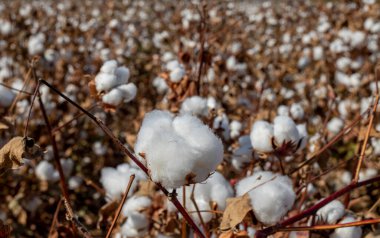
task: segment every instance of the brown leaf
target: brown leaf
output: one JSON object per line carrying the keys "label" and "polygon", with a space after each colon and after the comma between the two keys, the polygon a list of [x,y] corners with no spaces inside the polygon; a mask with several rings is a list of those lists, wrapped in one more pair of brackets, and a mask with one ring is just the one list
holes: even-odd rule
{"label": "brown leaf", "polygon": [[248,194],[239,197],[227,199],[227,206],[225,211],[223,214],[222,223],[221,221],[220,229],[223,231],[233,228],[241,222],[242,222],[248,212],[252,210],[250,199]]}
{"label": "brown leaf", "polygon": [[16,169],[23,165],[24,158],[33,159],[42,155],[42,151],[40,147],[36,144],[35,144],[33,139],[28,137],[27,138],[21,137],[14,137],[6,144],[0,149],[0,175],[9,169]]}
{"label": "brown leaf", "polygon": [[12,123],[12,119],[13,121],[14,119],[10,117],[2,117],[0,120],[0,130],[8,130],[8,129],[13,127]]}
{"label": "brown leaf", "polygon": [[[367,132],[367,127],[364,127],[360,128],[359,134],[358,138],[359,136],[359,141],[363,141],[365,139]],[[377,131],[373,128],[371,128],[369,135],[369,137],[380,138],[380,132]]]}
{"label": "brown leaf", "polygon": [[107,226],[108,222],[107,221],[110,216],[112,218],[113,215],[117,209],[119,204],[117,200],[114,200],[102,206],[99,211],[99,219],[97,225],[98,229],[102,229]]}
{"label": "brown leaf", "polygon": [[139,189],[136,194],[140,196],[146,196],[153,197],[155,195],[156,191],[156,187],[155,183],[149,180],[144,180],[146,181],[140,181],[139,184]]}

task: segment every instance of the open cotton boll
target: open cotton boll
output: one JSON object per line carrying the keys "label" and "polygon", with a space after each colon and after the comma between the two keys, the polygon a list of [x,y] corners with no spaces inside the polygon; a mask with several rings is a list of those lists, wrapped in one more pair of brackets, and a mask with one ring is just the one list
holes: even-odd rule
{"label": "open cotton boll", "polygon": [[359,177],[359,181],[363,181],[369,179],[370,179],[378,175],[378,173],[377,169],[373,168],[368,168],[366,169],[365,169],[361,171],[360,170]]}
{"label": "open cotton boll", "polygon": [[65,178],[71,177],[70,176],[70,175],[73,169],[74,165],[74,161],[71,159],[60,159],[60,161],[62,168]]}
{"label": "open cotton boll", "polygon": [[36,177],[43,181],[54,182],[59,180],[59,175],[57,171],[55,170],[54,166],[47,161],[43,160],[36,166],[35,171]]}
{"label": "open cotton boll", "polygon": [[274,137],[277,144],[277,145],[281,145],[285,143],[291,142],[297,144],[300,138],[296,125],[292,119],[286,116],[277,116],[274,120],[273,130],[274,132]]}
{"label": "open cotton boll", "polygon": [[137,169],[132,167],[128,164],[125,163],[118,165],[116,169],[111,167],[104,167],[101,171],[101,176],[100,181],[105,189],[107,194],[111,199],[111,200],[115,199],[119,199],[124,192],[128,184],[130,177],[130,175],[134,174],[136,175],[135,180],[131,187],[131,191],[134,191],[136,184],[141,180],[145,178],[141,171],[137,170]]}
{"label": "open cotton boll", "polygon": [[128,199],[122,209],[122,214],[127,217],[129,217],[132,213],[137,212],[139,212],[150,207],[152,205],[152,201],[149,197],[145,196],[140,196],[134,195],[129,198]]}
{"label": "open cotton boll", "polygon": [[96,90],[99,92],[112,90],[111,89],[118,85],[118,82],[116,76],[117,75],[105,73],[100,72],[100,73],[96,75],[95,80]]}
{"label": "open cotton boll", "polygon": [[302,140],[299,146],[298,151],[303,150],[306,146],[308,138],[308,134],[307,130],[306,123],[302,124],[297,125],[297,129],[299,133],[300,139]]}
{"label": "open cotton boll", "polygon": [[338,200],[334,200],[318,210],[316,214],[317,214],[317,217],[318,221],[329,224],[336,224],[338,220],[342,218],[344,216],[345,212],[345,208],[343,204]]}
{"label": "open cotton boll", "polygon": [[180,111],[181,114],[188,114],[196,116],[207,116],[208,114],[207,99],[197,96],[193,96],[193,97],[186,98],[182,103]]}
{"label": "open cotton boll", "polygon": [[242,125],[241,122],[237,121],[238,120],[233,120],[230,124],[230,136],[231,138],[235,138],[239,136],[242,129]]}
{"label": "open cotton boll", "polygon": [[265,121],[256,121],[253,125],[250,135],[251,142],[254,150],[264,153],[271,152],[273,151],[272,139],[274,135],[274,130],[273,125]]}
{"label": "open cotton boll", "polygon": [[289,107],[285,105],[280,105],[277,109],[277,114],[280,116],[289,116]]}
{"label": "open cotton boll", "polygon": [[303,119],[304,115],[304,110],[301,104],[299,103],[295,103],[291,105],[290,109],[290,113],[293,118],[297,120]]}
{"label": "open cotton boll", "polygon": [[266,225],[272,225],[277,223],[293,206],[295,199],[295,195],[291,180],[286,176],[269,172],[259,171],[261,172],[256,172],[251,176],[243,179],[237,183],[236,188],[237,195],[241,196],[248,192],[251,201],[251,205],[256,218],[259,221]]}
{"label": "open cotton boll", "polygon": [[176,60],[172,60],[170,61],[166,64],[166,68],[168,71],[172,71],[176,69],[177,68],[182,67],[182,65]]}
{"label": "open cotton boll", "polygon": [[344,124],[343,120],[337,117],[333,117],[327,124],[327,130],[334,135],[338,133],[343,129],[344,125]]}
{"label": "open cotton boll", "polygon": [[224,139],[228,140],[230,135],[229,121],[227,116],[225,113],[221,113],[223,114],[216,116],[213,122],[213,129],[217,130],[220,129],[222,130],[222,134],[224,138]]}
{"label": "open cotton boll", "polygon": [[[148,231],[149,221],[146,216],[142,214],[136,213],[129,217],[125,223],[121,226],[120,232],[123,238],[124,237],[144,237]],[[142,228],[137,228],[137,227],[141,227]]]}
{"label": "open cotton boll", "polygon": [[118,67],[115,71],[115,74],[117,78],[117,81],[121,83],[125,83],[124,84],[128,82],[130,76],[130,72],[128,68],[124,66],[120,66],[122,67]]}
{"label": "open cotton boll", "polygon": [[115,72],[117,68],[117,61],[115,60],[109,60],[104,63],[100,69],[100,72],[102,73],[109,74],[113,74],[111,75],[115,74]]}
{"label": "open cotton boll", "polygon": [[196,183],[204,181],[223,159],[223,146],[221,140],[214,135],[211,130],[196,117],[189,115],[184,115],[173,118],[172,114],[163,111],[155,110],[146,114],[143,121],[142,126],[138,134],[135,149],[137,154],[144,154],[151,178],[155,182],[160,183],[167,188],[176,188],[191,183]]}
{"label": "open cotton boll", "polygon": [[243,168],[244,164],[248,163],[251,160],[252,156],[252,149],[251,140],[248,134],[244,136],[240,136],[238,140],[240,147],[233,151],[232,161],[231,162],[233,166],[236,170],[241,171]]}
{"label": "open cotton boll", "polygon": [[185,71],[183,67],[178,67],[176,68],[170,72],[169,76],[171,81],[175,83],[177,83],[181,81],[185,74]]}
{"label": "open cotton boll", "polygon": [[155,77],[157,78],[154,78],[153,82],[153,86],[155,87],[158,92],[158,93],[162,94],[166,92],[169,88],[165,80],[166,79],[164,79],[160,77]]}
{"label": "open cotton boll", "polygon": [[128,84],[124,84],[112,89],[111,91],[107,93],[102,96],[102,100],[103,102],[111,105],[116,106],[120,105],[123,102],[128,102],[135,98],[135,97],[137,93],[137,88],[134,83],[130,83]]}
{"label": "open cotton boll", "polygon": [[1,85],[0,86],[0,106],[5,107],[9,107],[12,103],[16,95],[9,89]]}
{"label": "open cotton boll", "polygon": [[[349,227],[339,228],[335,229],[335,231],[328,237],[333,238],[361,238],[362,236],[362,230],[360,226],[352,226],[354,227]],[[339,222],[339,224],[342,224],[354,222],[356,221],[353,217],[347,216],[349,217],[346,217]]]}

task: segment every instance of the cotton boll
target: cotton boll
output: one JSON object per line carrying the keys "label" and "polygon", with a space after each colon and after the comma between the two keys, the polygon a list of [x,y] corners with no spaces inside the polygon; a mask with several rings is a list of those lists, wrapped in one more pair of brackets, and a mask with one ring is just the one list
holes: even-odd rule
{"label": "cotton boll", "polygon": [[254,150],[264,153],[271,152],[273,151],[272,139],[274,135],[274,130],[273,125],[265,121],[256,121],[253,125],[250,135],[251,142]]}
{"label": "cotton boll", "polygon": [[376,169],[372,168],[369,168],[365,169],[361,171],[360,170],[359,177],[359,181],[363,181],[374,177],[378,175],[378,171]]}
{"label": "cotton boll", "polygon": [[274,124],[273,128],[275,141],[276,141],[277,145],[281,145],[288,142],[297,143],[298,143],[299,139],[299,134],[296,125],[292,119],[288,117],[284,116],[277,116],[274,120]]}
{"label": "cotton boll", "polygon": [[304,115],[304,110],[301,104],[299,103],[295,103],[291,105],[290,109],[290,113],[293,118],[297,120],[303,119]]}
{"label": "cotton boll", "polygon": [[105,73],[100,72],[100,73],[96,75],[95,80],[96,90],[99,92],[112,90],[111,89],[118,85],[118,82],[116,76],[117,75]]}
{"label": "cotton boll", "polygon": [[9,89],[1,85],[0,86],[0,106],[3,107],[9,107],[12,103],[16,95]]}
{"label": "cotton boll", "polygon": [[176,83],[180,82],[185,75],[186,72],[185,72],[184,68],[180,67],[178,67],[176,68],[170,72],[169,76],[171,81],[175,83]]}
{"label": "cotton boll", "polygon": [[153,81],[153,85],[156,89],[158,93],[162,94],[166,92],[168,89],[169,88],[165,80],[166,79],[164,79],[160,77],[156,77]]}
{"label": "cotton boll", "polygon": [[43,160],[36,166],[35,171],[36,177],[43,181],[54,182],[59,180],[59,175],[57,171],[55,170],[54,166],[47,161]]}
{"label": "cotton boll", "polygon": [[[362,230],[360,226],[352,226],[354,227],[349,227],[339,228],[335,229],[335,230],[330,236],[330,238],[361,238],[362,236]],[[342,224],[354,222],[356,221],[353,217],[347,216],[340,221],[339,224]]]}
{"label": "cotton boll", "polygon": [[230,137],[234,139],[235,138],[239,136],[242,129],[242,125],[241,122],[237,121],[238,120],[233,120],[230,124]]}
{"label": "cotton boll", "polygon": [[277,114],[280,116],[289,116],[289,107],[285,105],[280,105],[277,110]]}
{"label": "cotton boll", "polygon": [[278,222],[293,206],[295,199],[295,193],[294,193],[291,180],[287,176],[283,176],[279,174],[274,174],[271,172],[267,172],[259,171],[261,172],[256,172],[251,176],[243,179],[237,183],[236,187],[237,195],[241,196],[248,193],[255,216],[258,220],[266,225],[272,225]]}
{"label": "cotton boll", "polygon": [[137,92],[137,88],[135,84],[133,83],[127,83],[129,84],[124,84],[117,87],[117,89],[121,91],[123,94],[122,93],[123,100],[124,102],[128,102],[132,100],[136,97]]}
{"label": "cotton boll", "polygon": [[141,128],[138,135],[135,147],[136,154],[144,153],[150,175],[153,181],[160,183],[167,188],[176,188],[189,183],[203,182],[222,160],[223,156],[223,146],[220,140],[212,133],[210,129],[201,122],[198,118],[188,115],[179,116],[173,119],[173,116],[167,112],[157,110],[146,114]]}
{"label": "cotton boll", "polygon": [[351,38],[350,45],[354,48],[356,48],[362,46],[364,43],[366,38],[366,34],[364,32],[360,31],[356,31],[351,33]]}
{"label": "cotton boll", "polygon": [[336,65],[337,69],[342,70],[340,71],[345,71],[349,67],[351,63],[351,59],[347,57],[343,57],[339,58],[336,62]]}
{"label": "cotton boll", "polygon": [[169,71],[172,71],[176,69],[177,68],[178,68],[182,67],[180,63],[176,60],[171,60],[173,61],[169,61],[166,65],[166,69]]}
{"label": "cotton boll", "polygon": [[344,125],[344,124],[343,120],[337,117],[333,117],[327,124],[327,130],[334,135],[338,133],[343,129]]}
{"label": "cotton boll", "polygon": [[297,129],[301,140],[302,140],[298,149],[298,151],[303,150],[306,146],[308,138],[308,134],[307,130],[306,123],[302,124],[297,125]]}
{"label": "cotton boll", "polygon": [[130,72],[128,68],[124,66],[120,66],[122,67],[118,67],[115,71],[115,74],[118,82],[121,84],[126,84],[128,81],[130,76]]}
{"label": "cotton boll", "polygon": [[110,91],[102,96],[102,101],[107,104],[115,106],[118,106],[123,100],[123,93],[120,89],[116,88],[115,88]]}
{"label": "cotton boll", "polygon": [[[144,237],[148,231],[147,228],[149,226],[149,222],[147,218],[143,214],[135,213],[121,226],[121,228],[120,232],[123,237]],[[136,225],[143,228],[139,229],[134,226]]]}
{"label": "cotton boll", "polygon": [[60,159],[61,166],[65,177],[66,178],[70,177],[70,175],[73,169],[74,165],[74,161],[71,159]]}
{"label": "cotton boll", "polygon": [[127,217],[131,216],[132,214],[136,212],[140,212],[148,208],[152,205],[152,200],[148,197],[147,196],[143,196],[133,195],[127,200],[122,209],[122,214]]}
{"label": "cotton boll", "polygon": [[107,147],[106,146],[101,143],[103,142],[97,141],[92,145],[92,149],[97,156],[103,156],[105,155],[107,151]]}
{"label": "cotton boll", "polygon": [[83,181],[83,179],[82,178],[77,176],[72,176],[74,177],[70,177],[68,181],[68,185],[69,189],[74,190],[79,188]]}
{"label": "cotton boll", "polygon": [[323,59],[324,55],[323,48],[322,46],[317,46],[313,48],[313,59],[315,60],[319,60]]}
{"label": "cotton boll", "polygon": [[193,96],[193,97],[186,98],[182,103],[180,111],[181,114],[188,114],[196,116],[207,116],[208,114],[207,99],[197,96]]}
{"label": "cotton boll", "polygon": [[106,74],[113,74],[111,75],[115,74],[115,72],[117,68],[117,61],[115,60],[109,60],[104,63],[100,69],[100,72]]}
{"label": "cotton boll", "polygon": [[223,114],[216,116],[213,122],[213,129],[217,130],[220,129],[222,130],[222,132],[224,139],[228,140],[230,135],[229,122],[227,115],[225,113],[221,113]]}
{"label": "cotton boll", "polygon": [[37,33],[39,34],[30,36],[28,43],[28,51],[30,55],[33,55],[37,54],[42,53],[44,49],[45,35],[42,33]]}
{"label": "cotton boll", "polygon": [[316,213],[318,221],[324,222],[328,224],[336,224],[338,220],[342,218],[344,216],[345,212],[345,208],[343,204],[338,200],[334,200],[321,208]]}

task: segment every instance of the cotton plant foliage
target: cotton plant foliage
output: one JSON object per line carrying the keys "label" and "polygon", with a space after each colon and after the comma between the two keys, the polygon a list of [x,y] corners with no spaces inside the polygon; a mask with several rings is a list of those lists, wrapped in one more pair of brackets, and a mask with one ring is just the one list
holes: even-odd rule
{"label": "cotton plant foliage", "polygon": [[238,182],[235,188],[238,196],[242,196],[247,193],[250,196],[251,204],[256,219],[266,225],[273,225],[280,221],[283,216],[292,208],[296,197],[294,192],[292,183],[289,177],[267,171],[255,172],[252,176],[245,178]]}
{"label": "cotton plant foliage", "polygon": [[155,110],[146,114],[139,132],[135,146],[135,152],[139,155],[139,159],[147,166],[151,179],[167,188],[177,188],[185,185],[202,182],[208,178],[211,172],[213,172],[223,159],[223,146],[221,140],[213,134],[210,128],[205,125],[196,117],[187,114],[176,116],[166,111]]}

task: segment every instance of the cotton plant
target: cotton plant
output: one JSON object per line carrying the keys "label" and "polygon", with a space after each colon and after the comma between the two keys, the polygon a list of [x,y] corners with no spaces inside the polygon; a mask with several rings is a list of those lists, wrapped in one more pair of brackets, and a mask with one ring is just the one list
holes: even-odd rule
{"label": "cotton plant", "polygon": [[293,206],[296,196],[293,187],[292,182],[289,177],[267,171],[259,171],[250,176],[245,178],[238,182],[235,187],[238,196],[242,196],[247,193],[249,196],[252,208],[255,216],[258,221],[266,225],[271,225],[275,224],[281,220]]}
{"label": "cotton plant", "polygon": [[155,182],[167,188],[178,188],[185,185],[202,182],[207,179],[221,162],[223,158],[223,145],[220,139],[214,135],[210,128],[202,123],[198,118],[187,114],[176,116],[167,111],[155,110],[146,114],[139,132],[135,146],[135,151],[142,163],[146,165],[148,169],[150,178]]}
{"label": "cotton plant", "polygon": [[[139,181],[147,179],[146,178],[145,174],[140,170],[132,166],[127,163],[122,163],[124,164],[119,164],[116,168],[110,167],[106,167],[102,168],[101,172],[100,181],[104,188],[106,192],[108,200],[120,199],[125,190],[128,185],[131,175],[134,174],[136,175],[134,183],[132,183],[131,187],[131,191],[134,191]],[[132,194],[130,192],[129,196]]]}
{"label": "cotton plant", "polygon": [[[201,224],[201,221],[198,215],[195,211],[197,211],[196,207],[194,203],[191,199],[192,193],[194,191],[193,195],[198,209],[202,211],[207,210],[212,210],[213,208],[210,204],[215,203],[217,210],[224,210],[226,207],[226,199],[234,196],[234,192],[232,187],[222,174],[218,172],[214,172],[208,179],[202,183],[186,187],[185,192],[185,206],[187,211],[191,211],[190,214],[193,219],[197,224]],[[212,213],[206,212],[201,212],[201,215],[203,222],[208,223],[214,217]],[[179,189],[178,194],[178,199],[183,206],[183,191]],[[168,212],[177,212],[176,208],[170,203],[168,203]]]}
{"label": "cotton plant", "polygon": [[118,66],[116,60],[109,60],[104,63],[101,68],[99,73],[95,76],[94,82],[96,91],[101,100],[105,105],[109,105],[112,107],[117,107],[123,103],[127,103],[135,98],[137,93],[137,86],[133,83],[129,83],[130,73],[129,69],[124,66]]}

